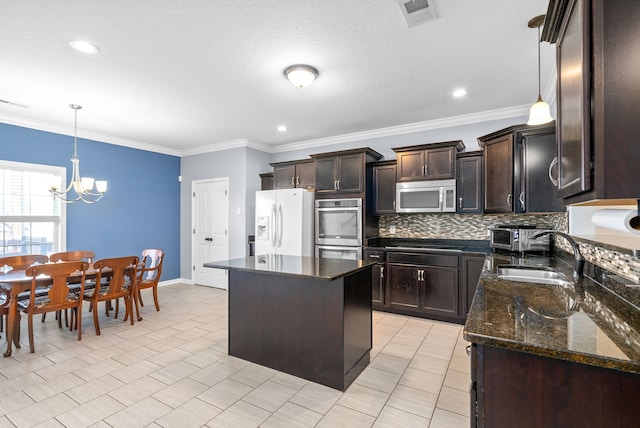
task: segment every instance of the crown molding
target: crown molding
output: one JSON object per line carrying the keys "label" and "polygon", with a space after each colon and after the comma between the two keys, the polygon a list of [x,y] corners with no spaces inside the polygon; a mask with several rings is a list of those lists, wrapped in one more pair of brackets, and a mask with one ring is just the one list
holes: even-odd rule
{"label": "crown molding", "polygon": [[[181,156],[181,150],[172,149],[167,147],[154,145],[132,140],[117,137],[110,135],[88,131],[78,130],[78,138],[88,139],[104,143],[116,145],[174,156]],[[39,121],[12,116],[0,114],[0,122],[6,124],[65,135],[73,136],[69,131],[71,127],[54,124],[49,122]]]}
{"label": "crown molding", "polygon": [[475,113],[402,125],[383,128],[317,139],[307,140],[289,144],[275,146],[271,146],[270,153],[284,152],[350,142],[368,139],[384,137],[437,129],[447,127],[457,126],[486,121],[503,119],[512,117],[528,115],[530,106],[528,105],[518,106]]}

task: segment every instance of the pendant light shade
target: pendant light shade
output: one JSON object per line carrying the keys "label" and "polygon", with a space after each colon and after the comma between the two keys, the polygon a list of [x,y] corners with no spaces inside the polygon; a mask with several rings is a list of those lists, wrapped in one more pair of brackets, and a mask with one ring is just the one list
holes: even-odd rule
{"label": "pendant light shade", "polygon": [[548,104],[544,102],[541,96],[540,81],[540,28],[545,20],[545,15],[540,15],[530,20],[528,23],[528,28],[537,28],[538,32],[537,44],[538,50],[538,97],[537,102],[532,105],[530,109],[529,119],[526,125],[539,125],[551,122],[553,119],[550,114],[550,108]]}

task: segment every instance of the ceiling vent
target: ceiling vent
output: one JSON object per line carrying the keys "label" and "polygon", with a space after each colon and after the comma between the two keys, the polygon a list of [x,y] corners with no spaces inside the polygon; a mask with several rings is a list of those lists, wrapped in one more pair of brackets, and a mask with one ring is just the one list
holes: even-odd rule
{"label": "ceiling vent", "polygon": [[412,27],[437,19],[436,11],[435,9],[434,0],[397,0],[408,27]]}

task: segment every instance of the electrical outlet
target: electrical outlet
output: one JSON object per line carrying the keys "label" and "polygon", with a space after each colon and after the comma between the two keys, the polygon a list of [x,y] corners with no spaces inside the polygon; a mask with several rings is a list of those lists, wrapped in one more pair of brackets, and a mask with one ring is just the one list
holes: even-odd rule
{"label": "electrical outlet", "polygon": [[389,229],[390,234],[396,234],[396,227],[395,225],[391,225]]}

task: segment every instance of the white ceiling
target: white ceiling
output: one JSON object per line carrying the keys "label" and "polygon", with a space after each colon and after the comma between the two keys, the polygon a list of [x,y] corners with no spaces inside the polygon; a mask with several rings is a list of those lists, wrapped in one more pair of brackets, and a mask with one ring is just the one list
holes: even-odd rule
{"label": "white ceiling", "polygon": [[[17,1],[0,0],[0,99],[28,106],[24,108],[0,102],[0,122],[72,134],[73,114],[68,103],[83,105],[78,117],[79,136],[178,155],[244,140],[273,151],[311,140],[504,109],[522,109],[537,98],[537,31],[526,26],[530,18],[546,12],[548,0],[434,0],[439,19],[408,29],[396,0],[46,0]],[[283,78],[283,69],[299,62],[315,66],[321,75],[310,87],[300,90]],[[542,96],[553,88],[554,47],[542,43]],[[100,54],[91,57],[70,49],[68,42],[77,38],[89,41],[100,47]],[[454,100],[450,93],[459,86],[468,89],[466,97]],[[275,129],[282,123],[289,128],[284,134]]]}

